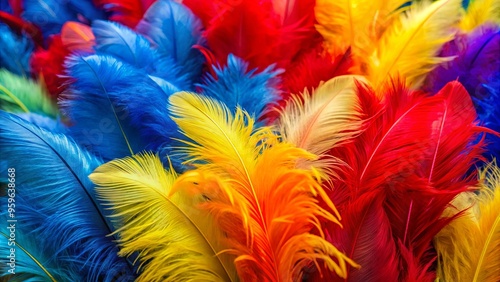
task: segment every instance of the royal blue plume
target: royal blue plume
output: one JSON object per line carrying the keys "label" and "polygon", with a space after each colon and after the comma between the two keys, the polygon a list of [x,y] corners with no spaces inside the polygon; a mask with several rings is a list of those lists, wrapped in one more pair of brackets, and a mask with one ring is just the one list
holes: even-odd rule
{"label": "royal blue plume", "polygon": [[281,96],[277,88],[280,79],[277,76],[283,72],[281,69],[276,70],[273,64],[257,74],[257,69],[248,70],[249,64],[241,59],[231,54],[229,54],[226,67],[214,67],[215,76],[208,75],[204,78],[203,83],[198,85],[202,90],[205,95],[215,98],[226,104],[231,109],[236,109],[236,107],[240,107],[259,120],[264,114],[266,107],[274,105]]}
{"label": "royal blue plume", "polygon": [[85,57],[71,56],[66,62],[68,73],[72,80],[69,91],[63,94],[60,103],[61,110],[68,116],[72,125],[69,129],[70,134],[77,142],[107,161],[113,159],[132,155],[143,150],[145,146],[137,133],[138,129],[130,124],[130,114],[116,98],[137,95],[143,91],[143,76],[138,76],[134,68],[130,67],[111,56],[95,55]]}
{"label": "royal blue plume", "polygon": [[38,127],[12,114],[0,111],[0,147],[2,157],[10,168],[16,168],[16,194],[24,198],[27,204],[26,208],[18,207],[26,213],[18,214],[27,218],[22,224],[33,224],[28,230],[33,231],[23,235],[51,249],[51,254],[63,260],[72,269],[78,270],[84,281],[113,281],[121,275],[132,276],[132,269],[127,260],[117,256],[118,249],[112,237],[106,236],[114,231],[98,203],[92,182],[88,179],[88,175],[103,162],[81,148],[73,141],[62,134],[54,134]]}
{"label": "royal blue plume", "polygon": [[14,33],[7,25],[0,23],[0,68],[4,68],[11,72],[21,76],[30,77],[30,69],[29,60],[34,48],[34,44],[28,36],[20,36]]}
{"label": "royal blue plume", "polygon": [[499,27],[491,25],[484,25],[479,27],[469,34],[465,34],[457,35],[455,39],[444,46],[440,56],[447,57],[457,56],[452,61],[445,63],[438,67],[429,74],[425,89],[433,93],[437,93],[446,83],[458,79],[468,91],[470,95],[474,96],[480,93],[483,84],[488,84],[491,77],[499,70],[500,60],[500,31]]}
{"label": "royal blue plume", "polygon": [[106,17],[104,12],[93,5],[92,1],[82,0],[66,0],[62,1],[58,0],[24,0],[24,11],[22,15],[24,19],[37,25],[42,31],[45,39],[50,35],[59,33],[64,23],[68,21],[79,21],[90,22],[97,19],[105,19]]}
{"label": "royal blue plume", "polygon": [[[204,62],[204,58],[200,51],[193,47],[196,45],[204,45],[204,40],[202,36],[202,26],[201,22],[188,8],[181,4],[171,0],[159,0],[150,7],[136,28],[138,32],[150,38],[157,46],[159,52],[162,57],[171,57],[177,65],[181,67],[182,73],[186,75],[189,81],[196,82],[201,75]],[[185,91],[190,89],[181,89]]]}
{"label": "royal blue plume", "polygon": [[66,134],[67,132],[67,128],[65,124],[61,121],[59,117],[56,119],[34,113],[15,113],[16,115],[29,122],[37,126],[47,130],[53,133],[59,133]]}
{"label": "royal blue plume", "polygon": [[95,48],[98,54],[108,54],[139,69],[143,70],[149,74],[166,80],[175,85],[179,88],[184,89],[189,86],[186,76],[181,74],[181,69],[177,66],[172,58],[168,57],[161,57],[156,50],[152,49],[149,41],[143,36],[126,27],[116,23],[104,21],[95,21],[92,25],[92,30],[95,36],[96,44]]}

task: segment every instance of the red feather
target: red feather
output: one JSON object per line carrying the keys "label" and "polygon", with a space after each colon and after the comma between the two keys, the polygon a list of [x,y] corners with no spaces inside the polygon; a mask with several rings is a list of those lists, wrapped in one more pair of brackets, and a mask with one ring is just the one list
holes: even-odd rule
{"label": "red feather", "polygon": [[131,28],[135,28],[135,27],[142,18],[144,14],[147,10],[156,0],[96,0],[95,2],[96,6],[100,7],[112,15],[108,19],[117,22]]}
{"label": "red feather", "polygon": [[90,27],[84,24],[76,22],[66,22],[63,26],[61,32],[61,39],[64,46],[67,50],[72,51],[76,51],[93,52],[93,47],[95,44],[95,38],[93,33]]}
{"label": "red feather", "polygon": [[52,97],[56,98],[65,88],[65,83],[67,79],[61,76],[64,72],[64,61],[66,57],[70,52],[64,45],[61,39],[61,35],[55,35],[50,38],[49,48],[47,50],[40,48],[33,53],[30,63],[33,72],[38,75],[40,79],[46,86]]}
{"label": "red feather", "polygon": [[14,31],[19,34],[23,34],[24,33],[30,36],[34,42],[38,46],[43,46],[43,36],[41,31],[38,27],[31,23],[23,20],[22,18],[9,14],[3,11],[0,11],[0,20],[9,26]]}
{"label": "red feather", "polygon": [[24,8],[23,7],[23,1],[21,0],[8,0],[9,3],[11,8],[12,8],[13,14],[18,17],[20,17],[22,12],[23,12]]}

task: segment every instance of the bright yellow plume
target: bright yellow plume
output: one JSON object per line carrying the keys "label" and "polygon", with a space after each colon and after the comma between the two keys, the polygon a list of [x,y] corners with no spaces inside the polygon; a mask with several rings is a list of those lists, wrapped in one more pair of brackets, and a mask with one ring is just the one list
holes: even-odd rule
{"label": "bright yellow plume", "polygon": [[470,3],[459,25],[462,30],[469,32],[483,24],[488,22],[493,23],[500,24],[500,0],[475,0]]}
{"label": "bright yellow plume", "polygon": [[462,194],[453,201],[454,208],[448,208],[444,216],[449,216],[467,208],[463,215],[459,217],[441,231],[434,239],[434,244],[438,254],[438,267],[437,276],[440,281],[475,282],[496,282],[500,280],[500,169],[494,164],[488,166],[481,174],[483,186],[479,193],[467,192]]}
{"label": "bright yellow plume", "polygon": [[[311,96],[308,92],[298,96],[293,96],[283,111],[278,122],[281,134],[283,135],[284,140],[318,156],[322,156],[336,146],[338,146],[360,133],[361,121],[361,111],[357,94],[356,80],[360,82],[366,82],[365,78],[361,76],[340,76],[332,79],[318,87]],[[323,158],[301,167],[306,168],[312,165],[316,168],[324,170],[331,170],[331,162],[336,160],[329,158]]]}
{"label": "bright yellow plume", "polygon": [[408,1],[402,0],[374,1],[369,0],[316,0],[315,13],[318,24],[316,28],[322,35],[330,50],[333,54],[332,48],[340,48],[344,50],[350,46],[354,56],[357,61],[362,60],[363,62],[374,49],[380,36],[391,22],[395,19],[400,11],[396,11]]}
{"label": "bright yellow plume", "polygon": [[399,19],[390,26],[379,41],[376,50],[370,57],[368,68],[368,78],[376,89],[379,89],[393,77],[399,76],[405,78],[407,84],[413,88],[418,88],[428,72],[432,70],[436,65],[450,59],[437,56],[442,45],[453,38],[454,32],[452,28],[458,21],[460,17],[461,0],[440,0],[435,2],[425,1],[414,2],[408,11],[402,14]]}
{"label": "bright yellow plume", "polygon": [[[183,92],[170,97],[170,111],[184,135],[195,142],[187,143],[183,150],[193,157],[188,162],[197,168],[181,176],[175,184],[175,190],[201,191],[209,200],[204,205],[205,209],[213,215],[226,236],[230,246],[227,251],[237,256],[235,262],[241,281],[300,281],[305,267],[314,267],[316,263],[325,263],[329,269],[333,270],[340,276],[345,277],[347,264],[356,265],[320,235],[312,235],[313,230],[322,235],[321,221],[327,220],[338,223],[339,217],[335,208],[318,182],[314,171],[296,168],[297,160],[314,158],[315,156],[288,143],[279,142],[278,136],[274,135],[270,128],[253,129],[254,123],[250,116],[238,108],[234,114],[222,104],[210,98]],[[318,197],[328,205],[328,210],[321,208],[318,204]]]}
{"label": "bright yellow plume", "polygon": [[234,266],[231,258],[227,258],[227,254],[217,255],[224,248],[220,245],[223,241],[222,235],[214,225],[212,217],[207,213],[199,211],[198,206],[205,201],[205,196],[187,191],[171,191],[177,176],[173,169],[165,170],[161,162],[157,156],[147,153],[105,163],[98,168],[90,175],[90,179],[98,186],[97,191],[98,196],[113,213],[112,220],[118,224],[115,232],[119,238],[118,242],[120,247],[119,255],[124,256],[139,255],[136,259],[140,264],[138,281],[237,281]]}

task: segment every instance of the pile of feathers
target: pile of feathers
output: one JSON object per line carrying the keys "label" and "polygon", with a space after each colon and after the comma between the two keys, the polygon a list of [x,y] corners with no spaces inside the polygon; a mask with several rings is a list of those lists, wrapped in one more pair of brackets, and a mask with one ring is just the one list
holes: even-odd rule
{"label": "pile of feathers", "polygon": [[0,222],[0,273],[2,281],[256,281],[381,281],[500,282],[500,169],[496,163],[500,146],[500,0],[183,0],[5,0],[0,3]]}

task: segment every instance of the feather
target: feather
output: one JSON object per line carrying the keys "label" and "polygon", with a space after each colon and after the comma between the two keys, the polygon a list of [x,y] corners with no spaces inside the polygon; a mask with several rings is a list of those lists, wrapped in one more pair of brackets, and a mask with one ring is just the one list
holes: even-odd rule
{"label": "feather", "polygon": [[68,74],[73,80],[70,91],[62,96],[60,103],[61,110],[68,116],[73,125],[69,128],[71,136],[80,144],[106,160],[128,156],[140,151],[145,147],[136,133],[137,129],[131,126],[129,113],[125,110],[124,106],[119,104],[116,97],[142,91],[141,77],[136,75],[132,69],[128,68],[122,63],[112,57],[106,56],[93,55],[85,57],[71,56],[67,62]]}
{"label": "feather", "polygon": [[95,0],[96,6],[100,7],[109,13],[110,13],[109,20],[117,22],[130,28],[134,28],[142,18],[144,14],[148,9],[156,0]]}
{"label": "feather", "polygon": [[300,280],[303,274],[303,269],[320,259],[332,270],[343,276],[345,272],[346,264],[357,265],[320,236],[309,233],[318,226],[320,218],[338,223],[338,215],[333,205],[329,203],[329,210],[322,209],[317,205],[315,197],[320,197],[329,202],[324,192],[315,178],[314,172],[293,168],[299,158],[312,158],[312,155],[287,143],[279,143],[276,136],[266,127],[253,130],[253,119],[238,107],[234,116],[226,106],[214,100],[187,93],[179,93],[170,97],[170,110],[182,133],[197,143],[188,143],[180,150],[187,152],[191,157],[188,162],[196,166],[196,170],[183,174],[174,185],[174,189],[182,191],[194,189],[203,191],[210,200],[204,204],[204,209],[212,214],[221,230],[226,234],[231,254],[236,255],[235,264],[240,278],[244,281],[281,281]]}
{"label": "feather", "polygon": [[152,75],[166,80],[173,84],[177,87],[185,90],[189,85],[187,78],[181,74],[182,69],[176,65],[175,61],[169,57],[161,57],[157,51],[152,49],[149,41],[144,37],[125,27],[115,23],[102,21],[95,21],[91,27],[96,37],[97,43],[95,47],[98,53],[110,55],[139,69],[141,69]]}
{"label": "feather", "polygon": [[424,89],[432,93],[436,93],[448,82],[458,79],[473,97],[479,97],[482,91],[481,84],[488,83],[493,74],[499,71],[500,59],[498,55],[500,52],[500,28],[492,25],[484,25],[467,34],[457,34],[454,40],[445,44],[441,53],[441,57],[456,57],[452,60],[442,64],[434,69],[428,76],[425,83]]}
{"label": "feather", "polygon": [[33,54],[30,61],[30,65],[33,73],[38,76],[40,81],[44,84],[53,98],[57,98],[59,94],[65,90],[67,79],[61,76],[64,72],[64,61],[70,52],[64,45],[60,35],[51,37],[48,49],[38,48]]}
{"label": "feather", "polygon": [[298,54],[291,65],[288,67],[282,77],[283,82],[282,87],[284,90],[283,99],[286,103],[293,93],[294,94],[302,93],[306,88],[310,93],[314,89],[319,86],[322,81],[326,81],[337,76],[350,74],[353,66],[353,62],[350,49],[343,53],[336,55],[332,55],[324,51],[323,45],[319,42],[312,49],[306,49]]}
{"label": "feather", "polygon": [[171,0],[159,0],[150,7],[136,28],[138,32],[150,38],[157,46],[161,57],[168,57],[172,58],[177,66],[181,67],[182,75],[186,75],[189,82],[196,82],[201,74],[204,61],[201,52],[193,47],[196,45],[204,45],[201,31],[202,27],[199,20],[189,9],[182,5]]}
{"label": "feather", "polygon": [[[38,227],[26,230],[34,232],[23,235],[32,236],[30,240],[40,240],[44,240],[42,245],[53,250],[53,255],[60,255],[70,269],[78,270],[84,281],[111,281],[119,275],[130,276],[132,271],[126,260],[117,256],[118,250],[112,238],[107,236],[112,230],[96,200],[93,186],[87,175],[102,163],[98,159],[79,147],[71,140],[63,135],[52,134],[8,113],[0,112],[0,146],[4,157],[9,167],[16,168],[16,194],[23,197],[28,204],[27,210],[31,205],[35,210],[29,214],[39,220],[26,220],[31,224]],[[65,230],[54,234],[54,230]],[[22,206],[17,209],[22,211]]]}
{"label": "feather", "polygon": [[25,34],[29,36],[37,46],[43,45],[43,38],[41,30],[35,25],[29,22],[25,21],[21,18],[17,16],[12,15],[3,11],[0,11],[0,21],[6,24],[14,31],[19,35]]}
{"label": "feather", "polygon": [[[361,123],[360,105],[357,96],[357,88],[355,84],[355,80],[366,82],[362,76],[341,76],[332,79],[321,85],[310,96],[307,92],[300,96],[293,97],[283,111],[278,122],[278,126],[285,141],[289,142],[307,151],[319,156],[323,156],[330,150],[336,146],[348,141],[356,135],[360,133]],[[323,159],[314,161],[309,164],[318,169],[327,169],[331,163],[327,160]]]}
{"label": "feather", "polygon": [[400,13],[400,11],[394,12],[408,1],[404,0],[379,1],[359,0],[344,0],[340,1],[330,0],[318,0],[316,3],[315,12],[318,23],[316,27],[324,38],[328,49],[332,53],[340,53],[335,50],[345,51],[349,46],[357,63],[361,63],[374,51],[376,44],[387,27]]}
{"label": "feather", "polygon": [[463,213],[463,215],[454,220],[451,224],[447,226],[435,237],[434,242],[439,258],[437,270],[439,281],[498,281],[500,277],[500,259],[498,251],[500,247],[500,171],[495,163],[490,163],[480,174],[482,182],[479,193],[466,192],[460,195],[453,201],[453,205],[445,211],[444,216],[451,216],[458,213]]}
{"label": "feather", "polygon": [[192,195],[188,192],[172,190],[177,175],[171,166],[169,170],[165,170],[157,156],[146,153],[108,163],[98,168],[90,177],[92,181],[98,185],[97,192],[100,198],[106,206],[113,211],[112,219],[119,227],[116,231],[119,235],[120,255],[127,256],[137,253],[141,271],[137,281],[207,281],[236,281],[234,265],[228,255],[220,254],[223,248],[220,244],[223,234],[215,230],[213,220],[209,214],[196,212],[196,206],[206,201],[201,193]]}
{"label": "feather", "polygon": [[89,26],[76,22],[67,22],[62,26],[61,35],[61,39],[64,47],[68,50],[73,52],[78,51],[88,53],[92,53],[95,42],[94,43],[95,38]]}
{"label": "feather", "polygon": [[470,3],[466,9],[465,15],[460,19],[459,27],[463,30],[469,32],[482,25],[489,22],[490,23],[500,24],[500,0],[475,0]]}
{"label": "feather", "polygon": [[67,134],[67,128],[65,124],[61,121],[59,117],[56,119],[51,118],[46,116],[33,113],[16,113],[17,116],[31,123],[32,124],[44,129],[50,132],[58,134],[60,133],[65,134]]}
{"label": "feather", "polygon": [[104,12],[96,8],[91,1],[70,0],[66,1],[48,0],[25,0],[24,5],[25,9],[22,15],[23,19],[33,23],[41,29],[45,38],[51,35],[57,34],[61,31],[63,24],[69,21],[79,21],[83,17],[85,21],[91,21],[97,19],[104,19],[105,15]]}
{"label": "feather", "polygon": [[[473,96],[473,98],[479,119],[484,126],[497,132],[500,132],[500,108],[498,104],[500,100],[500,70],[494,75],[492,76],[488,84],[483,84],[484,94],[477,98]],[[498,141],[498,137],[492,134],[488,134],[485,139],[485,143],[487,144],[485,156],[491,159],[500,157],[500,144]]]}
{"label": "feather", "polygon": [[229,55],[226,67],[214,67],[215,75],[207,75],[204,79],[202,84],[198,85],[201,89],[203,94],[216,99],[224,103],[231,109],[242,108],[254,118],[258,120],[262,118],[265,113],[266,108],[275,105],[279,97],[278,85],[280,80],[276,77],[283,71],[274,69],[274,64],[256,74],[257,69],[248,70],[248,63],[232,55]]}
{"label": "feather", "polygon": [[401,15],[399,20],[390,26],[379,41],[375,51],[369,59],[368,68],[368,78],[373,84],[375,88],[380,88],[391,77],[399,75],[405,79],[407,84],[414,88],[419,88],[426,74],[438,64],[450,59],[437,56],[443,44],[452,39],[454,33],[451,26],[459,19],[461,0],[442,0],[431,3],[427,1],[413,3],[408,12]]}
{"label": "feather", "polygon": [[24,35],[18,36],[7,26],[0,23],[0,44],[2,47],[0,50],[0,68],[4,68],[9,71],[18,75],[27,77],[30,73],[29,59],[34,49],[34,44],[29,38]]}
{"label": "feather", "polygon": [[54,118],[58,116],[59,112],[55,103],[51,100],[43,87],[34,81],[28,78],[18,76],[6,70],[0,70],[0,109],[6,111],[16,113],[35,113]]}

